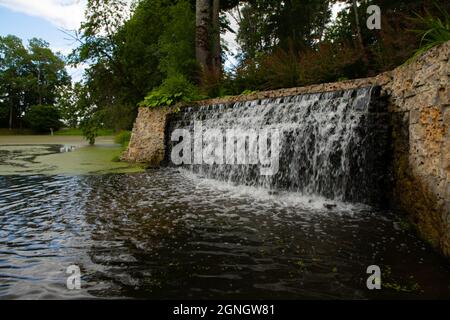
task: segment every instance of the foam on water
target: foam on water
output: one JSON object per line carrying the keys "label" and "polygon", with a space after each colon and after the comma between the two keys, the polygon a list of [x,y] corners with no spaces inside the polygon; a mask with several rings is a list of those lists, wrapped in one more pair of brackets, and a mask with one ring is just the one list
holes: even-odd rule
{"label": "foam on water", "polygon": [[[282,207],[297,207],[303,212],[305,211],[317,214],[347,214],[351,215],[361,210],[366,210],[370,207],[361,203],[352,203],[340,201],[331,201],[323,196],[313,195],[309,195],[298,192],[285,191],[283,190],[275,191],[267,189],[261,186],[244,186],[229,182],[205,177],[185,169],[179,169],[180,174],[194,184],[196,189],[205,188],[222,192],[224,197],[239,198],[253,198],[261,204],[265,202],[270,203],[270,206],[276,205]],[[323,210],[328,208],[328,210]]]}

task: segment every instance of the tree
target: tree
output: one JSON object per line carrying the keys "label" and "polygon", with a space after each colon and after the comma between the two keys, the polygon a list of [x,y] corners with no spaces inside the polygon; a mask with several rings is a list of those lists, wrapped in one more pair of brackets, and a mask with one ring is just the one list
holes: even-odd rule
{"label": "tree", "polygon": [[0,37],[0,86],[1,106],[9,111],[2,113],[8,117],[8,123],[9,129],[13,128],[15,118],[19,116],[19,111],[20,105],[25,103],[23,100],[23,92],[28,81],[27,77],[29,62],[29,57],[26,49],[19,38],[10,35],[5,37]]}
{"label": "tree", "polygon": [[162,32],[159,38],[159,46],[161,54],[159,65],[159,69],[165,78],[175,75],[182,75],[191,81],[195,81],[198,73],[198,67],[196,59],[195,46],[195,13],[189,1],[181,0],[174,5],[167,8],[167,14],[164,16]]}
{"label": "tree", "polygon": [[210,0],[196,0],[196,57],[202,71],[208,70],[212,67],[210,59],[211,54],[210,45],[210,29],[211,13]]}
{"label": "tree", "polygon": [[58,130],[62,124],[60,120],[60,115],[58,111],[54,106],[42,105],[37,105],[30,107],[25,116],[25,120],[32,129],[39,132],[47,132],[51,130]]}
{"label": "tree", "polygon": [[266,0],[252,0],[240,7],[237,14],[240,27],[237,37],[239,43],[243,49],[242,56],[243,59],[254,59],[259,55],[272,53],[278,49],[299,51],[313,47],[323,39],[325,28],[331,17],[330,0],[290,0],[286,1]]}
{"label": "tree", "polygon": [[[20,39],[10,35],[5,37],[0,37],[0,109],[4,111],[0,113],[3,117],[0,122],[3,126],[7,125],[10,129],[14,127],[21,127],[23,116],[31,106],[40,104],[53,105],[56,99],[58,88],[70,82],[70,78],[67,74],[63,57],[54,53],[49,49],[49,45],[45,41],[38,39],[31,39],[27,47],[25,47]],[[7,114],[8,120],[4,118],[6,109],[8,110]]]}
{"label": "tree", "polygon": [[[123,1],[115,0],[106,1],[96,0],[90,0],[86,13],[86,21],[74,36],[81,45],[70,55],[72,64],[84,63],[89,65],[85,73],[85,85],[89,93],[93,112],[104,110],[103,124],[118,131],[124,129],[131,129],[137,112],[137,103],[141,101],[149,91],[160,85],[164,77],[164,72],[161,67],[161,59],[167,56],[160,44],[160,39],[165,29],[166,21],[170,15],[169,9],[173,6],[173,1],[165,0],[141,0],[134,8],[130,16]],[[177,61],[183,62],[183,58],[178,56]],[[176,47],[176,43],[171,43],[171,47]],[[182,25],[177,28],[182,31]]]}
{"label": "tree", "polygon": [[222,59],[221,32],[223,29],[222,21],[220,17],[221,11],[230,9],[238,5],[239,1],[235,0],[222,1],[218,0],[196,0],[196,36],[195,40],[196,56],[200,69],[204,73],[210,73],[219,78],[222,71]]}

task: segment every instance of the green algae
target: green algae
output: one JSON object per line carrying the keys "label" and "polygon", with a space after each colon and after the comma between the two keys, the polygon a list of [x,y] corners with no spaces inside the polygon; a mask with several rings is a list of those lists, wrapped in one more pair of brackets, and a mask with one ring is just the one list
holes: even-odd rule
{"label": "green algae", "polygon": [[87,146],[76,149],[75,151],[41,156],[36,159],[52,167],[50,174],[96,174],[119,173],[133,173],[145,171],[143,167],[122,162],[112,161],[116,158],[119,157],[123,150],[121,147],[105,145],[100,145],[96,146]]}
{"label": "green algae", "polygon": [[[114,161],[113,160],[119,158],[123,150],[119,145],[111,144],[102,144],[93,146],[79,145],[80,146],[64,145],[6,145],[0,146],[0,175],[32,175],[36,174],[51,175],[80,175],[99,174],[122,173],[134,173],[146,171],[143,166]],[[68,150],[73,150],[69,152],[64,152]]]}

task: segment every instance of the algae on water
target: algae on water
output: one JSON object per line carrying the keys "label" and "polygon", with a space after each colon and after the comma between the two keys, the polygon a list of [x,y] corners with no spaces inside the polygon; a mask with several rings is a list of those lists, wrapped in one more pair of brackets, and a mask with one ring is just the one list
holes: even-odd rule
{"label": "algae on water", "polygon": [[7,145],[0,146],[0,175],[31,175],[36,174],[59,175],[74,175],[95,174],[118,173],[132,173],[145,171],[142,166],[119,162],[114,162],[113,159],[119,157],[122,151],[122,147],[112,144],[103,144],[105,145],[87,146],[81,146],[74,148],[70,146],[56,145]]}

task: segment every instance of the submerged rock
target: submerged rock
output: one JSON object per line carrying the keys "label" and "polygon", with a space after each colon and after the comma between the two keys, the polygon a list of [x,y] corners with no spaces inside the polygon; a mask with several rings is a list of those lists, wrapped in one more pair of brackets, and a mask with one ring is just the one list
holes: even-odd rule
{"label": "submerged rock", "polygon": [[333,209],[337,207],[337,205],[332,203],[324,203],[324,207],[329,210]]}

